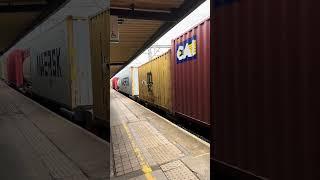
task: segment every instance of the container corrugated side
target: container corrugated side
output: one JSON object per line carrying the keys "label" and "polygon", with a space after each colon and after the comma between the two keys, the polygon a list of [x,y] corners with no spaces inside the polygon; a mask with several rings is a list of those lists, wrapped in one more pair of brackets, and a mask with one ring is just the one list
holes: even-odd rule
{"label": "container corrugated side", "polygon": [[[319,11],[320,1],[308,0],[285,0],[281,1],[273,0],[256,1],[250,0],[240,0],[233,3],[220,4],[214,11],[214,52],[213,81],[214,93],[213,97],[214,125],[214,159],[226,165],[231,169],[236,169],[248,172],[267,179],[282,180],[319,179],[320,146],[319,142],[320,130],[319,112],[320,102],[320,85],[319,81],[320,73],[320,48],[319,44],[320,40]],[[218,166],[214,164],[216,172]]]}
{"label": "container corrugated side", "polygon": [[130,73],[131,83],[131,91],[132,89],[131,95],[134,96],[138,96],[139,94],[139,86],[138,71],[138,67],[130,67],[130,71],[131,75]]}
{"label": "container corrugated side", "polygon": [[110,76],[110,24],[109,26],[110,12],[108,11],[104,11],[90,18],[90,36],[91,58],[92,79],[92,83],[93,89],[92,88],[93,96],[93,112],[95,119],[103,123],[107,127],[109,126],[110,118],[110,82],[109,84]]}
{"label": "container corrugated side", "polygon": [[27,84],[31,84],[32,78],[31,71],[32,73],[31,69],[32,65],[31,67],[31,62],[30,49],[27,49],[25,50],[24,51],[23,69],[23,73],[24,85]]}
{"label": "container corrugated side", "polygon": [[4,75],[3,66],[4,62],[3,61],[3,56],[1,56],[0,59],[0,79],[4,79]]}
{"label": "container corrugated side", "polygon": [[[58,103],[71,109],[72,108],[71,93],[71,89],[70,82],[71,84],[70,71],[69,54],[67,21],[63,21],[48,31],[40,34],[29,42],[26,46],[29,45],[30,49],[32,72],[32,93],[45,98],[49,99]],[[48,65],[48,61],[50,63],[51,58],[51,65]]]}
{"label": "container corrugated side", "polygon": [[116,76],[118,79],[118,91],[127,94],[131,96],[137,96],[139,95],[138,74],[138,68],[136,67],[126,67],[126,68],[120,71]]}
{"label": "container corrugated side", "polygon": [[165,53],[145,64],[139,67],[139,98],[143,100],[163,108],[167,110],[171,111],[172,107],[171,84],[171,66],[170,62],[171,52],[170,50]]}
{"label": "container corrugated side", "polygon": [[2,61],[3,65],[3,78],[6,83],[8,79],[7,78],[7,60],[5,55],[1,56],[3,57]]}
{"label": "container corrugated side", "polygon": [[119,84],[118,82],[119,87],[118,85],[118,90],[123,93],[130,95],[133,95],[131,94],[132,92],[132,79],[130,78],[131,74],[130,69],[131,68],[127,67],[126,68],[122,70],[116,75],[119,79],[118,80]]}
{"label": "container corrugated side", "polygon": [[24,51],[20,50],[21,49],[17,49],[10,52],[7,57],[7,65],[8,79],[8,83],[15,86],[16,87],[21,87],[23,84],[23,65],[24,55]]}
{"label": "container corrugated side", "polygon": [[114,77],[113,79],[112,77],[112,87],[113,89],[118,90],[118,80],[119,78],[118,77]]}
{"label": "container corrugated side", "polygon": [[76,19],[72,20],[73,28],[73,42],[75,66],[76,75],[75,80],[76,85],[74,94],[75,98],[75,104],[78,106],[93,106],[92,89],[92,74],[91,72],[90,41],[89,24],[87,19]]}
{"label": "container corrugated side", "polygon": [[60,23],[46,32],[40,34],[28,43],[25,48],[30,48],[32,79],[32,92],[37,95],[55,102],[70,109],[75,109],[82,106],[92,106],[92,98],[90,94],[91,85],[91,77],[90,60],[87,54],[90,54],[90,50],[87,45],[89,36],[88,33],[88,20],[81,18],[74,18],[70,16],[64,21]]}
{"label": "container corrugated side", "polygon": [[209,18],[192,29],[173,40],[171,48],[172,54],[171,62],[172,64],[172,86],[173,108],[174,113],[182,116],[192,121],[197,122],[205,126],[209,126],[211,124],[210,119],[210,50],[210,20]]}

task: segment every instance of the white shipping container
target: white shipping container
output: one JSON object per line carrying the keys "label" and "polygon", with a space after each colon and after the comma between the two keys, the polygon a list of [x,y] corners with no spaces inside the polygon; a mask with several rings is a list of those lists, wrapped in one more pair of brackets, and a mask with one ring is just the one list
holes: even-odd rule
{"label": "white shipping container", "polygon": [[115,76],[119,78],[118,83],[119,91],[132,96],[138,96],[139,94],[138,74],[138,68],[136,67],[129,67],[131,68],[127,68],[119,72],[119,73]]}
{"label": "white shipping container", "polygon": [[32,79],[31,72],[31,64],[30,49],[26,49],[28,50],[25,50],[25,54],[23,64],[23,73],[24,83],[27,84],[31,84]]}
{"label": "white shipping container", "polygon": [[138,67],[132,67],[130,68],[131,73],[132,89],[132,96],[138,96],[139,94],[139,83],[138,85],[139,81],[138,74],[139,74]]}
{"label": "white shipping container", "polygon": [[85,18],[75,18],[70,16],[64,21],[40,34],[28,43],[30,49],[32,82],[32,92],[37,95],[56,102],[70,109],[74,109],[83,106],[92,106],[92,92],[91,71],[90,50],[89,27],[88,20]]}

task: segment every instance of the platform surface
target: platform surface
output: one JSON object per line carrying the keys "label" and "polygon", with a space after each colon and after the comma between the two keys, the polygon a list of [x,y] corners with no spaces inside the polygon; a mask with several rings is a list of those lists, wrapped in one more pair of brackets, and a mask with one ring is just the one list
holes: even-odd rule
{"label": "platform surface", "polygon": [[111,179],[131,179],[144,180],[142,179],[173,180],[191,180],[195,179],[206,180],[210,179],[210,145],[163,118],[127,97],[112,89],[110,91],[111,95],[110,110],[111,114],[110,118],[111,126],[111,144],[112,150],[111,173]]}
{"label": "platform surface", "polygon": [[100,139],[91,133],[75,125],[38,104],[9,87],[4,82],[0,81],[0,161],[0,180],[7,180],[19,179],[28,180],[42,180],[59,179],[63,180],[102,179],[109,179],[110,174],[109,143]]}

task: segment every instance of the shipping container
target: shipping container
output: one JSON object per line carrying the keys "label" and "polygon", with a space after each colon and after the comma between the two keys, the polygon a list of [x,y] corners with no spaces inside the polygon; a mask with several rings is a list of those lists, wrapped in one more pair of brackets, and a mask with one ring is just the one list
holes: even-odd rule
{"label": "shipping container", "polygon": [[173,40],[172,39],[171,51],[172,83],[172,105],[174,113],[178,116],[181,116],[187,119],[198,123],[204,126],[208,126],[211,124],[210,119],[210,50],[210,19],[207,19],[180,36]]}
{"label": "shipping container", "polygon": [[136,67],[130,67],[122,70],[116,75],[118,79],[118,91],[119,91],[128,95],[133,96],[138,96],[139,94],[138,74],[138,68]]}
{"label": "shipping container", "polygon": [[4,69],[3,71],[4,65],[4,56],[1,56],[0,59],[0,79],[3,80],[4,78]]}
{"label": "shipping container", "polygon": [[[66,20],[60,23],[35,37],[27,43],[25,49],[30,49],[32,82],[32,93],[55,102],[71,110],[79,108],[84,109],[92,107],[92,93],[90,52],[89,29],[88,19],[84,18],[78,18],[69,16]],[[24,67],[28,70],[28,64]]]}
{"label": "shipping container", "polygon": [[131,67],[130,70],[130,79],[132,80],[130,80],[132,84],[131,85],[131,91],[132,89],[131,95],[134,96],[139,96],[139,74],[138,67]]}
{"label": "shipping container", "polygon": [[114,77],[113,79],[112,77],[112,87],[113,89],[118,90],[118,80],[119,78],[118,77]]}
{"label": "shipping container", "polygon": [[171,64],[170,60],[171,56],[171,49],[169,51],[150,61],[144,64],[139,67],[139,98],[142,100],[157,106],[163,109],[170,111],[172,110],[172,104],[171,98],[172,100],[171,91]]}
{"label": "shipping container", "polygon": [[129,75],[130,77],[130,68],[127,67],[123,69],[116,75],[118,78],[118,91],[124,93],[128,95],[130,95],[132,91],[131,90],[131,83]]}
{"label": "shipping container", "polygon": [[93,112],[94,118],[97,123],[102,123],[104,126],[109,127],[110,117],[109,108],[110,110],[110,47],[110,24],[109,26],[110,18],[110,11],[106,10],[90,18],[90,32],[91,56],[92,77],[93,93]]}
{"label": "shipping container", "polygon": [[23,86],[23,67],[24,55],[24,51],[19,49],[16,49],[8,54],[7,59],[7,72],[8,84],[18,88]]}
{"label": "shipping container", "polygon": [[31,62],[30,49],[26,49],[28,50],[24,50],[24,54],[23,69],[23,76],[24,86],[30,86],[32,81],[32,77]]}
{"label": "shipping container", "polygon": [[214,137],[214,158],[216,163],[213,165],[215,173],[236,174],[253,179],[257,176],[272,180],[297,180],[306,179],[310,180],[320,179],[319,171],[320,151],[319,137],[320,117],[319,113],[320,101],[320,85],[319,81],[320,73],[320,48],[319,44],[320,40],[319,11],[320,1],[312,0],[285,0],[281,1],[271,0],[256,1],[252,0],[241,0],[216,3],[217,7],[214,10],[213,55],[214,63],[212,73],[213,93],[214,128],[211,133]]}
{"label": "shipping container", "polygon": [[119,90],[120,82],[119,78],[118,77],[117,84],[118,89],[116,90]]}
{"label": "shipping container", "polygon": [[2,60],[2,77],[5,82],[7,82],[8,79],[7,76],[8,78],[7,73],[7,60],[5,56],[3,54],[2,58],[1,62]]}

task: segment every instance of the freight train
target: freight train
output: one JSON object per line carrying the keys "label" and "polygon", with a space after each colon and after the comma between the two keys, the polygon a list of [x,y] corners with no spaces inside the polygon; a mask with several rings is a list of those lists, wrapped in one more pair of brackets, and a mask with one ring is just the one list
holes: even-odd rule
{"label": "freight train", "polygon": [[33,96],[48,100],[62,108],[69,113],[79,117],[79,114],[85,113],[90,113],[93,105],[92,96],[92,88],[90,48],[90,42],[89,23],[87,18],[71,17],[70,15],[68,18],[42,33],[38,34],[36,37],[24,44],[22,48],[16,48],[7,53],[6,56],[2,56],[0,62],[1,76],[9,85]]}
{"label": "freight train", "polygon": [[139,67],[131,67],[124,70],[117,74],[111,81],[112,87],[117,90],[134,98],[140,101],[146,102],[160,109],[164,110],[189,121],[198,123],[205,128],[211,126],[210,115],[210,28],[210,17],[173,40],[172,41],[171,49],[167,52]]}
{"label": "freight train", "polygon": [[[78,5],[72,4],[61,12],[54,16],[55,21],[49,21],[42,24],[30,33],[0,57],[0,78],[14,88],[62,114],[84,126],[91,131],[108,140],[109,136],[107,136],[110,128],[109,107],[108,103],[109,99],[108,93],[110,88],[106,80],[110,78],[108,68],[101,69],[101,57],[106,67],[110,59],[108,50],[110,41],[109,32],[109,24],[106,20],[110,18],[110,12],[106,10],[101,11],[101,6],[97,9],[94,5],[89,9],[85,6],[78,7]],[[64,14],[73,14],[68,17]],[[101,40],[101,34],[105,37]]]}

